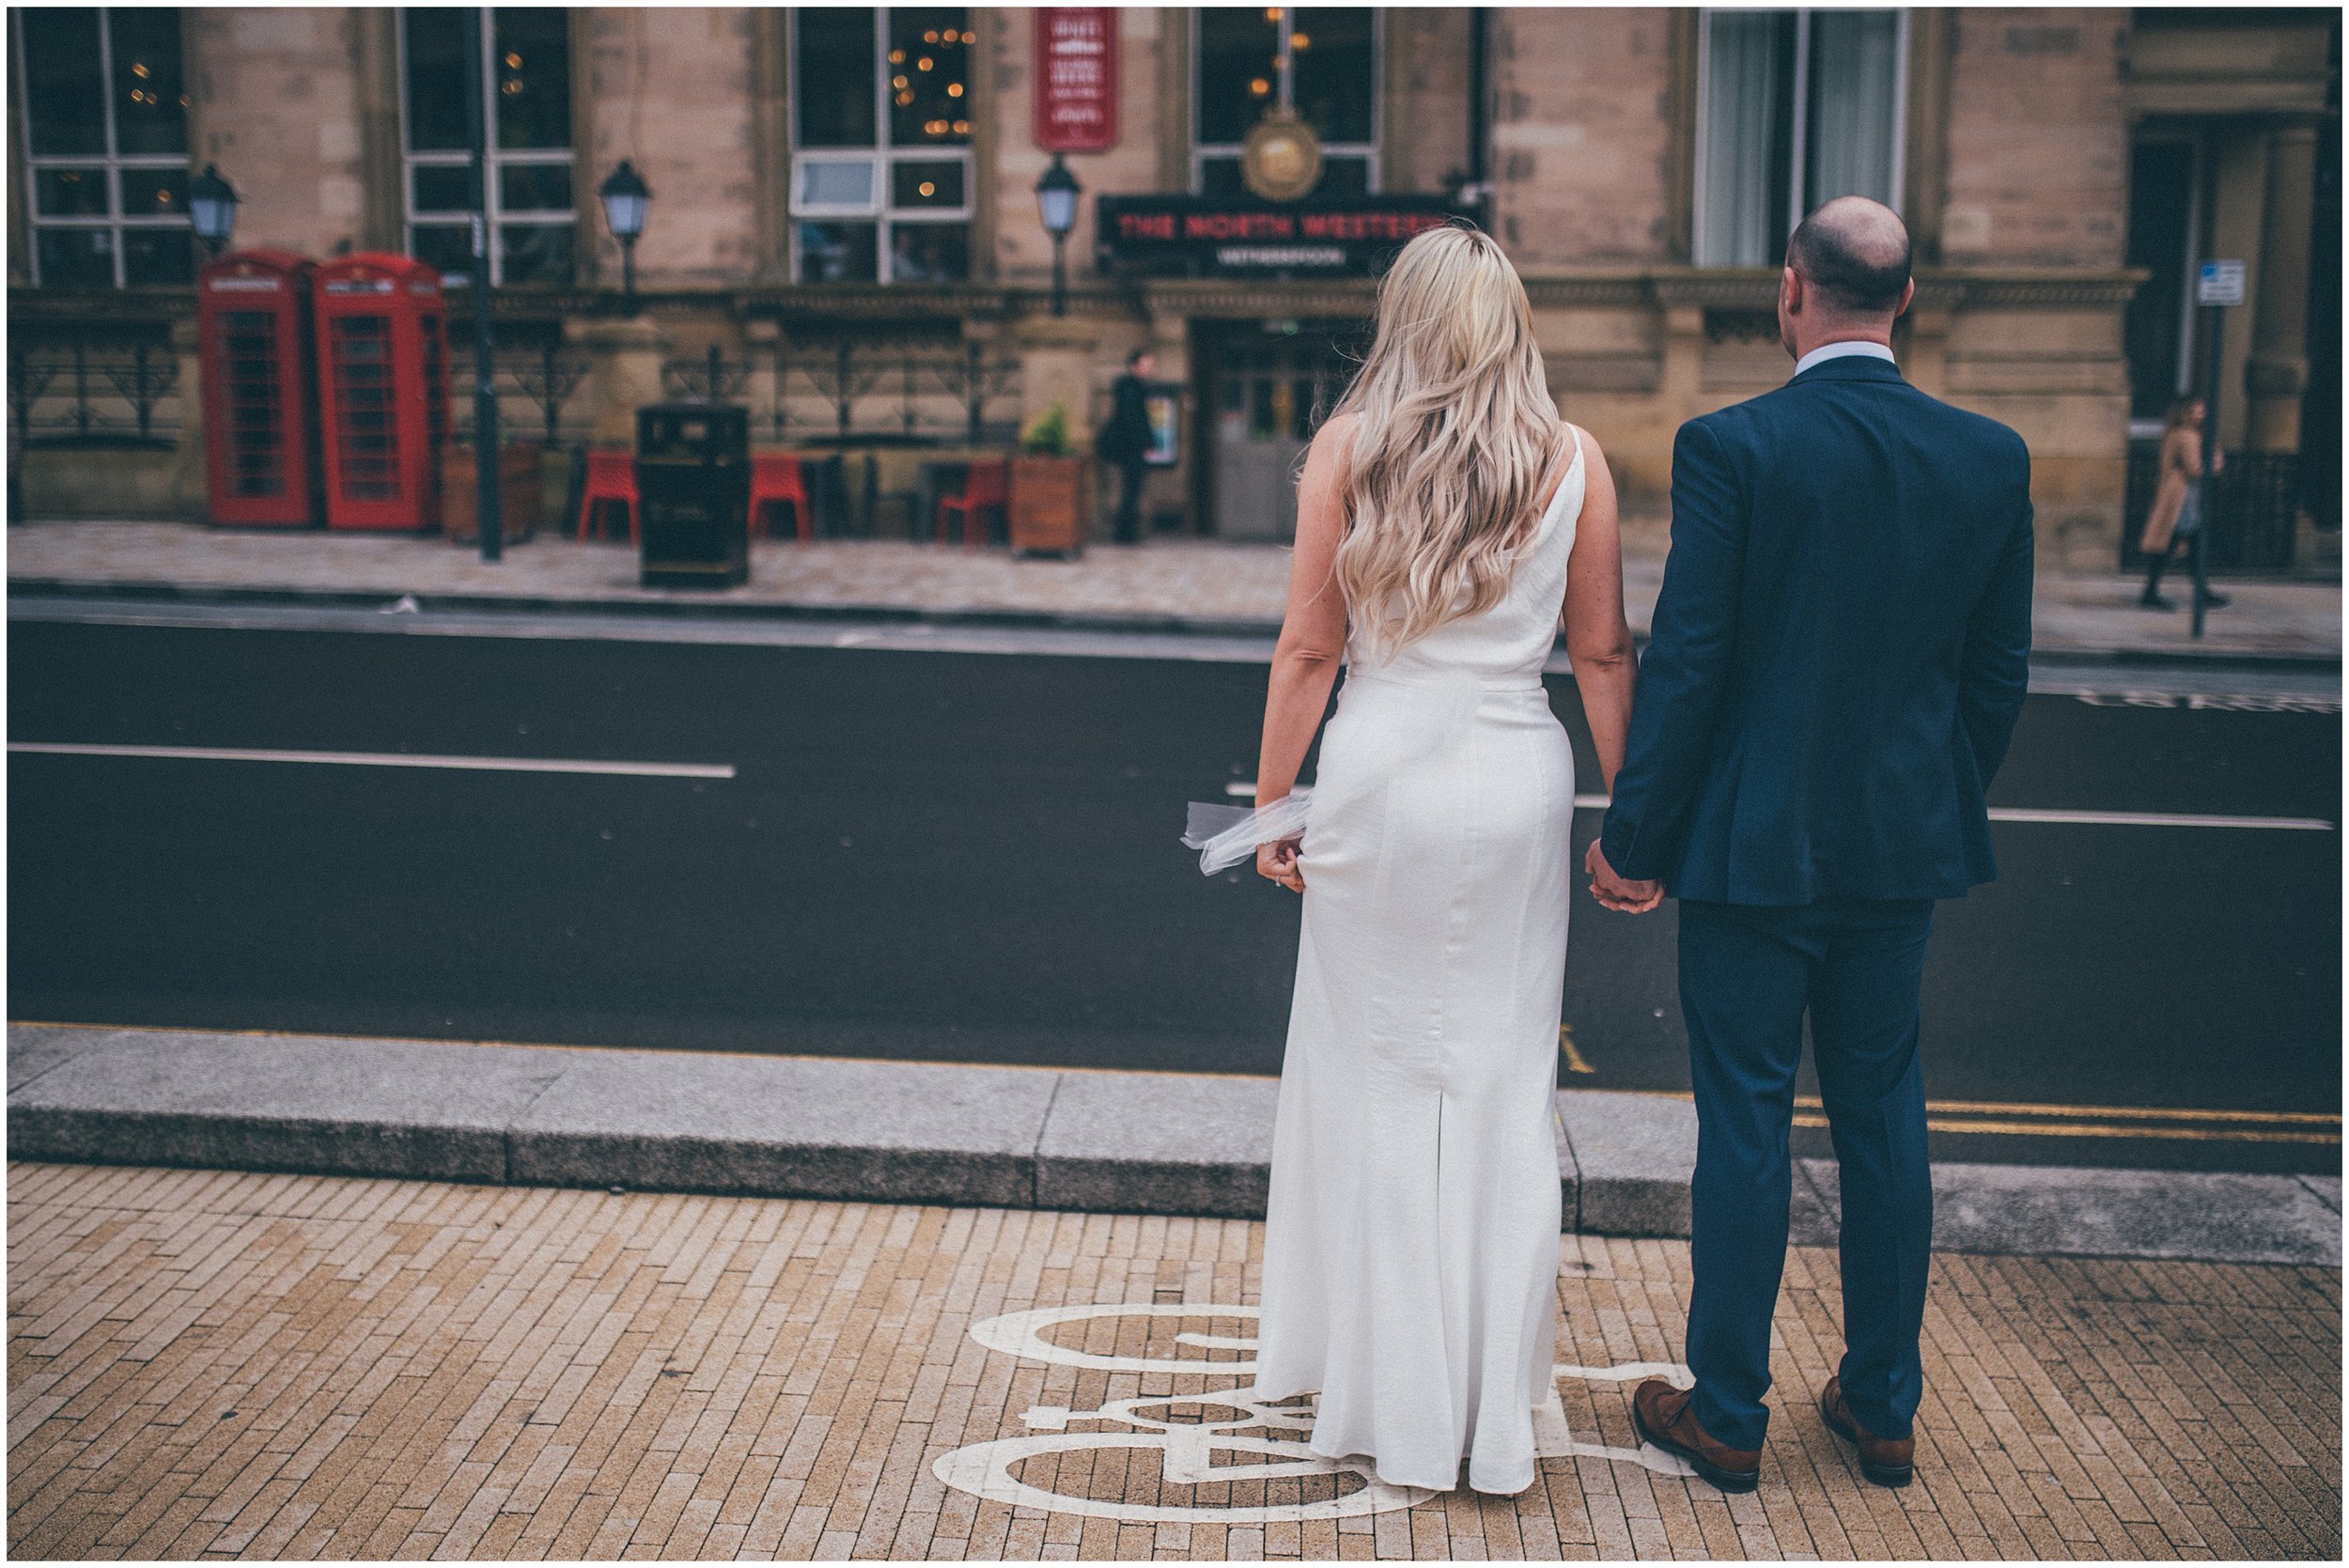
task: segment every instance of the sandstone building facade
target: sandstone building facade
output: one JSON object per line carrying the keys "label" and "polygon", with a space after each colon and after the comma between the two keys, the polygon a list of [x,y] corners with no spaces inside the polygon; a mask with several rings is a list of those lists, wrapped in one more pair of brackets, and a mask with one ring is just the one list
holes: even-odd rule
{"label": "sandstone building facade", "polygon": [[[2015,425],[2031,443],[2044,560],[2081,567],[2121,563],[2133,458],[2171,397],[2203,383],[2209,329],[2189,298],[2198,256],[2243,259],[2248,303],[2229,313],[2220,374],[2225,443],[2281,464],[2286,562],[2294,510],[2338,519],[2338,10],[1134,8],[1109,12],[1112,137],[1062,162],[1082,188],[1055,315],[1052,241],[1040,222],[1039,12],[1014,8],[16,8],[8,18],[11,432],[37,510],[197,516],[202,490],[186,196],[193,172],[215,165],[242,197],[235,243],[311,254],[402,250],[440,266],[460,291],[471,258],[463,94],[477,91],[496,130],[491,186],[498,377],[508,427],[564,447],[626,441],[632,409],[663,396],[717,394],[747,403],[761,442],[845,457],[844,512],[862,529],[917,527],[916,472],[936,457],[995,447],[1057,403],[1085,441],[1129,351],[1153,349],[1168,430],[1144,505],[1162,525],[1237,538],[1283,536],[1282,475],[1344,374],[1372,300],[1375,246],[1249,240],[1241,145],[1266,110],[1285,101],[1318,135],[1320,181],[1290,208],[1339,238],[1463,212],[1499,235],[1526,277],[1561,408],[1600,435],[1635,514],[1660,517],[1676,424],[1784,379],[1770,312],[1784,235],[1805,205],[1850,190],[1892,200],[1917,237],[1920,289],[1897,349],[1918,385]],[[624,158],[654,192],[630,301],[596,191]],[[1132,239],[1176,216],[1210,239],[1154,246]],[[471,28],[493,69],[468,74]]]}

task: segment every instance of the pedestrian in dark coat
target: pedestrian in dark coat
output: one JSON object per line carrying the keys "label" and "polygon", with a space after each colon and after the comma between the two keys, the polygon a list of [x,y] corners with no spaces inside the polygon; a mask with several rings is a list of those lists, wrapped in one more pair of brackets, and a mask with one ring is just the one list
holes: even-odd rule
{"label": "pedestrian in dark coat", "polygon": [[1147,472],[1147,459],[1152,435],[1147,406],[1149,382],[1155,371],[1154,355],[1145,348],[1129,354],[1125,371],[1112,385],[1112,411],[1096,444],[1100,457],[1119,469],[1119,500],[1114,521],[1114,540],[1121,544],[1132,544],[1139,538],[1139,501]]}

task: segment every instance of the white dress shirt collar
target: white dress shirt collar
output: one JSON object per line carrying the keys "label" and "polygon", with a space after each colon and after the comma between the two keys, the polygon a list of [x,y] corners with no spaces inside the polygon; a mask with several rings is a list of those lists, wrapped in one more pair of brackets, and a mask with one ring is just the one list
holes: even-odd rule
{"label": "white dress shirt collar", "polygon": [[1798,358],[1794,374],[1798,376],[1817,365],[1832,359],[1855,355],[1872,356],[1893,364],[1894,356],[1889,348],[1882,344],[1866,340],[1843,340],[1823,345]]}

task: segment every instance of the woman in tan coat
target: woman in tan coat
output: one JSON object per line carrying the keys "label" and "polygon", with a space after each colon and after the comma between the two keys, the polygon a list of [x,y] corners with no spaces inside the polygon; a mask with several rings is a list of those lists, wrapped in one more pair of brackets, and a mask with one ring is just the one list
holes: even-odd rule
{"label": "woman in tan coat", "polygon": [[[2196,492],[2203,474],[2201,428],[2205,413],[2203,400],[2187,396],[2172,402],[2167,413],[2159,458],[2159,481],[2139,543],[2139,549],[2150,558],[2149,572],[2140,606],[2169,612],[2177,606],[2159,593],[2160,582],[2176,551],[2207,520],[2204,502]],[[2196,504],[2197,520],[2182,532],[2179,527],[2192,499]],[[2228,602],[2223,596],[2205,592],[2204,603],[2215,608]],[[2224,453],[2215,453],[2214,473],[2224,469]]]}

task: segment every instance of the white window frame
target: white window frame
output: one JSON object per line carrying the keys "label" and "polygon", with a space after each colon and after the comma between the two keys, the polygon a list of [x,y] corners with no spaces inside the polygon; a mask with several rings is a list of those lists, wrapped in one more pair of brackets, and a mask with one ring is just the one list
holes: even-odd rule
{"label": "white window frame", "polygon": [[[125,229],[179,227],[189,231],[192,248],[195,243],[190,216],[125,215],[121,196],[123,172],[139,169],[191,169],[191,154],[119,154],[113,76],[111,7],[98,6],[101,86],[106,150],[100,155],[34,155],[25,46],[21,8],[10,7],[17,63],[16,101],[25,109],[22,115],[25,212],[32,230],[110,230],[115,288],[127,288]],[[106,183],[108,212],[105,216],[44,217],[39,213],[37,171],[47,169],[101,167]],[[31,236],[26,260],[33,286],[41,287],[38,232]],[[184,47],[180,63],[182,85],[189,81]],[[192,252],[192,263],[202,263]]]}
{"label": "white window frame", "polygon": [[[1365,142],[1322,143],[1323,158],[1341,157],[1366,161],[1366,192],[1376,194],[1384,190],[1380,147],[1385,116],[1384,92],[1386,37],[1386,8],[1373,8],[1371,82],[1371,137]],[[1244,144],[1211,144],[1201,141],[1199,75],[1201,65],[1200,8],[1189,8],[1190,43],[1189,139],[1191,147],[1190,166],[1190,190],[1194,194],[1204,193],[1206,163],[1211,159],[1239,159]]]}
{"label": "white window frame", "polygon": [[[504,286],[503,248],[496,238],[504,227],[527,225],[572,228],[575,258],[578,245],[576,117],[573,126],[574,146],[559,149],[501,149],[497,145],[494,7],[474,8],[481,27],[480,56],[485,68],[481,77],[486,148],[485,198],[490,233],[486,250],[492,287]],[[416,151],[412,147],[405,12],[412,8],[402,8],[395,31],[402,166],[403,250],[412,256],[416,226],[471,225],[475,214],[469,210],[418,209],[415,197],[417,169],[436,167],[470,168],[468,151]],[[573,206],[566,209],[505,209],[500,174],[504,166],[565,165],[573,171]],[[444,282],[462,278],[462,273],[444,273]]]}
{"label": "white window frame", "polygon": [[[796,107],[788,132],[793,145],[786,206],[791,277],[802,282],[801,222],[835,219],[872,222],[876,228],[876,282],[895,283],[893,232],[895,227],[972,223],[974,215],[975,172],[972,145],[899,147],[892,144],[887,6],[870,7],[874,28],[875,145],[871,147],[797,148]],[[894,204],[893,168],[900,163],[957,163],[962,168],[964,199],[959,207],[896,208]],[[870,197],[863,203],[815,202],[804,198],[807,171],[821,166],[860,166],[870,170]],[[798,89],[799,7],[788,12],[787,62],[794,99]],[[971,45],[973,74],[981,66],[976,45]],[[965,26],[972,26],[974,8],[965,7]]]}
{"label": "white window frame", "polygon": [[[1718,14],[1739,14],[1771,8],[1702,8],[1699,18],[1690,255],[1692,258],[1705,256],[1706,158],[1711,68],[1710,51],[1711,19]],[[1792,93],[1788,233],[1800,223],[1807,210],[1804,204],[1811,19],[1818,8],[1797,8]],[[1890,205],[1895,212],[1904,212],[1911,30],[1911,8],[1869,7],[1860,8],[1894,10],[1896,19]]]}

